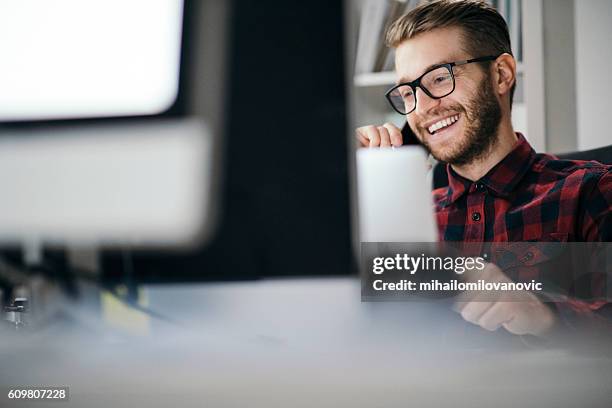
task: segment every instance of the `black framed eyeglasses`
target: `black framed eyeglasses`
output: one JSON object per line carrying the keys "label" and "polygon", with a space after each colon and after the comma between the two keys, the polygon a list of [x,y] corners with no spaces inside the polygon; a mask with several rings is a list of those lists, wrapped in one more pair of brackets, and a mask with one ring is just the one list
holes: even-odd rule
{"label": "black framed eyeglasses", "polygon": [[403,115],[407,115],[416,109],[416,88],[419,87],[430,97],[434,99],[439,99],[449,95],[455,90],[455,80],[453,67],[477,62],[494,61],[498,56],[487,56],[477,58],[441,64],[434,66],[418,78],[411,82],[402,83],[393,87],[386,92],[385,96],[394,110]]}

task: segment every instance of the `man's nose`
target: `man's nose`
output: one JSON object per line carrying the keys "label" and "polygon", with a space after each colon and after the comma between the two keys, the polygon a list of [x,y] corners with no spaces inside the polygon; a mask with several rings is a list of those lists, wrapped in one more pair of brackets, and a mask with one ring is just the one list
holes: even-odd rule
{"label": "man's nose", "polygon": [[437,106],[440,102],[440,99],[435,99],[431,97],[419,87],[418,87],[416,91],[416,111],[418,115],[427,114],[432,108]]}

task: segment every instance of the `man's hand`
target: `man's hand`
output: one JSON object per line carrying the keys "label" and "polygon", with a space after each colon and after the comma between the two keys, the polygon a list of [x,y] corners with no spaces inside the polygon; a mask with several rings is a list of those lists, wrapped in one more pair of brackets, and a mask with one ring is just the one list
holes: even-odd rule
{"label": "man's hand", "polygon": [[373,125],[361,127],[356,130],[356,137],[361,148],[362,147],[382,147],[401,146],[403,142],[401,131],[398,127],[390,123],[386,123],[381,126],[373,126]]}
{"label": "man's hand", "polygon": [[[502,292],[497,291],[489,291],[471,293],[465,292],[461,294],[454,308],[466,320],[487,330],[493,331],[502,326],[511,333],[519,335],[529,334],[539,336],[546,334],[554,325],[556,318],[552,311],[532,293],[528,291]],[[468,281],[476,281],[481,278],[486,282],[512,282],[495,264],[489,264],[482,272],[473,271],[466,273]]]}

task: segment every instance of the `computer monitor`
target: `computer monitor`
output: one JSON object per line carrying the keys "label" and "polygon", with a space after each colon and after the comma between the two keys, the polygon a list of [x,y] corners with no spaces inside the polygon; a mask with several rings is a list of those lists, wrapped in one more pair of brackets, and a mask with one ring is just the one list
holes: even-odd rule
{"label": "computer monitor", "polygon": [[[350,211],[347,157],[349,153],[345,103],[346,99],[343,10],[341,0],[316,7],[309,3],[276,3],[205,1],[184,1],[184,22],[177,100],[166,111],[156,114],[152,111],[111,113],[106,117],[36,121],[30,117],[25,125],[12,123],[3,126],[2,132],[29,131],[35,127],[72,134],[75,145],[91,140],[64,129],[84,127],[98,134],[97,126],[116,127],[153,126],[157,123],[175,121],[206,126],[212,138],[203,144],[207,179],[182,180],[185,186],[202,183],[201,190],[214,191],[200,199],[198,206],[203,208],[204,216],[197,218],[194,211],[178,210],[155,231],[143,230],[146,217],[152,217],[151,224],[162,223],[162,218],[150,214],[147,204],[153,202],[152,194],[159,194],[160,207],[168,209],[175,201],[175,186],[168,180],[156,190],[157,184],[148,177],[149,194],[133,197],[132,215],[140,206],[139,223],[131,228],[117,216],[104,223],[104,218],[94,214],[98,221],[95,225],[87,224],[89,235],[67,236],[63,222],[56,222],[53,234],[41,234],[34,238],[61,244],[97,243],[98,247],[128,248],[133,280],[139,282],[163,281],[248,279],[266,276],[342,275],[355,272],[350,245]],[[125,277],[124,252],[104,252],[101,261],[104,277]],[[134,185],[150,174],[160,174],[160,170],[150,165],[150,170],[128,177],[122,175],[126,170],[113,172],[112,181],[133,180]],[[192,242],[190,247],[182,251],[161,251],[177,240]],[[192,243],[193,226],[200,221],[204,224],[199,242]],[[92,201],[138,191],[135,186],[109,195],[100,194]],[[136,141],[149,136],[146,129],[133,137],[117,136],[122,141]],[[141,15],[134,18],[134,28],[149,9],[149,3],[141,2]],[[186,186],[179,193],[193,200],[196,193]],[[167,224],[175,226],[172,234],[158,235]],[[55,134],[44,139],[58,143],[65,140]],[[45,220],[59,220],[56,213],[45,215]],[[191,168],[183,161],[179,170],[185,172]],[[83,214],[84,222],[92,222],[91,214]],[[112,236],[107,235],[111,227],[120,227]],[[144,155],[144,150],[135,145],[132,149]],[[73,200],[82,200],[76,188]],[[115,209],[127,211],[127,207],[115,204]],[[65,156],[71,150],[58,148]],[[119,142],[103,136],[108,143]],[[81,204],[77,209],[90,208]],[[101,158],[94,163],[106,163]]]}
{"label": "computer monitor", "polygon": [[348,161],[351,155],[352,125],[348,125],[346,98],[345,11],[342,0],[321,2],[232,2],[228,55],[227,118],[223,143],[222,211],[219,215],[217,233],[207,245],[179,253],[149,250],[104,256],[104,272],[111,282],[122,281],[128,274],[133,282],[154,282],[246,280],[270,277],[347,275],[356,273],[351,237]]}
{"label": "computer monitor", "polygon": [[225,80],[225,49],[227,5],[218,1],[173,0],[95,1],[60,0],[56,2],[34,1],[0,3],[0,89],[0,190],[4,192],[0,205],[0,245],[95,247],[172,247],[199,244],[208,238],[214,224],[215,190],[218,174]]}

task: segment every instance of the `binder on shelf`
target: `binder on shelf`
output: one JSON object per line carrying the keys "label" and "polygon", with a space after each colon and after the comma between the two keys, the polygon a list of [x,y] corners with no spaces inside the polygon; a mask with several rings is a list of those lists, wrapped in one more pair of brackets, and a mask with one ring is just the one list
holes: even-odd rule
{"label": "binder on shelf", "polygon": [[387,30],[392,23],[402,15],[422,2],[424,0],[365,0],[361,16],[359,31],[355,72],[358,74],[393,70],[394,60],[394,52],[385,45],[385,35]]}
{"label": "binder on shelf", "polygon": [[508,27],[513,53],[517,61],[522,61],[522,23],[521,25],[522,17],[522,9],[521,0],[491,0],[487,2],[495,7],[506,22]]}
{"label": "binder on shelf", "polygon": [[[384,43],[386,31],[394,21],[403,15],[409,2],[406,0],[389,0],[389,7],[381,36],[381,41],[374,69],[374,72],[378,72],[387,69],[392,69],[392,59],[394,52],[388,47]],[[391,67],[388,66],[391,62]]]}
{"label": "binder on shelf", "polygon": [[509,29],[511,38],[511,42],[514,55],[517,61],[522,61],[522,27],[521,23],[522,19],[522,6],[520,0],[512,0],[510,8],[510,15],[511,19]]}
{"label": "binder on shelf", "polygon": [[355,71],[357,74],[370,72],[374,71],[377,56],[384,29],[385,16],[389,6],[389,1],[373,0],[365,0],[364,3],[360,21]]}

